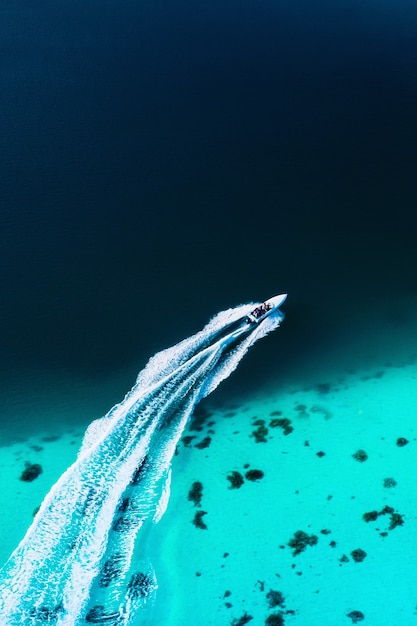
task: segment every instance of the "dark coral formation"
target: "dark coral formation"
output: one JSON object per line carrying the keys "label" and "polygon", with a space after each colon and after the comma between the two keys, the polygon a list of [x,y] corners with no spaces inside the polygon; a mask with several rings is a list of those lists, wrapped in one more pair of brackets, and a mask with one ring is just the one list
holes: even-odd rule
{"label": "dark coral formation", "polygon": [[62,613],[63,609],[62,605],[59,605],[54,608],[50,608],[45,605],[40,605],[42,606],[31,609],[30,614],[31,620],[35,620],[36,624],[41,623],[56,623],[60,613]]}
{"label": "dark coral formation", "polygon": [[378,511],[377,511],[373,510],[375,511],[366,512],[363,514],[363,518],[365,522],[375,521],[377,518],[379,514]]}
{"label": "dark coral formation", "polygon": [[244,482],[244,479],[242,475],[237,471],[232,471],[227,477],[231,484],[229,488],[230,489],[236,489],[241,487]]}
{"label": "dark coral formation", "polygon": [[354,459],[355,459],[360,462],[364,462],[368,459],[368,455],[367,454],[364,450],[360,449],[359,449],[352,455]]}
{"label": "dark coral formation", "polygon": [[133,474],[130,484],[133,486],[137,486],[142,478],[147,468],[147,458],[145,457]]}
{"label": "dark coral formation", "polygon": [[361,562],[365,559],[367,555],[365,551],[363,549],[359,548],[352,551],[351,554],[352,557],[355,562]]}
{"label": "dark coral formation", "polygon": [[139,526],[140,520],[136,518],[119,517],[113,522],[112,529],[117,532],[123,533],[125,532],[129,532],[132,527]]}
{"label": "dark coral formation", "polygon": [[200,404],[195,408],[189,423],[188,430],[201,432],[205,423],[210,417],[210,412]]}
{"label": "dark coral formation", "polygon": [[331,411],[326,408],[322,406],[316,405],[312,405],[309,412],[314,413],[321,414],[324,418],[325,420],[329,420],[332,416]]}
{"label": "dark coral formation", "polygon": [[253,481],[257,481],[263,478],[264,476],[264,472],[258,469],[251,469],[253,470],[248,470],[245,474],[245,476],[248,480]]}
{"label": "dark coral formation", "polygon": [[182,438],[182,441],[185,447],[189,447],[191,445],[192,439],[193,441],[196,437],[192,435],[187,435]]}
{"label": "dark coral formation", "polygon": [[268,604],[269,608],[274,608],[278,606],[283,607],[285,603],[285,599],[283,595],[280,591],[273,590],[271,589],[266,595],[267,601],[268,599]]}
{"label": "dark coral formation", "polygon": [[124,497],[126,498],[123,498],[119,506],[118,505],[118,510],[123,513],[125,513],[131,509],[133,505],[131,499],[128,497]]}
{"label": "dark coral formation", "polygon": [[398,526],[402,526],[404,523],[403,515],[402,517],[399,513],[393,512],[392,514],[391,512],[390,523],[388,529],[392,530]]}
{"label": "dark coral formation", "polygon": [[26,463],[26,467],[23,471],[20,477],[20,480],[26,482],[31,482],[37,478],[42,472],[42,468],[40,464],[35,463],[35,464]]}
{"label": "dark coral formation", "polygon": [[389,477],[384,479],[383,484],[385,488],[392,488],[396,486],[397,484],[396,480],[393,478]]}
{"label": "dark coral formation", "polygon": [[406,438],[402,437],[399,437],[396,442],[396,445],[399,447],[403,447],[409,443],[409,442]]}
{"label": "dark coral formation", "polygon": [[203,516],[207,514],[207,512],[205,511],[197,511],[195,515],[193,521],[193,523],[197,528],[202,529],[207,529],[207,526],[203,520]]}
{"label": "dark coral formation", "polygon": [[361,611],[355,610],[353,610],[347,614],[347,618],[348,616],[352,621],[353,624],[355,624],[359,622],[364,620],[365,616],[364,615]]}
{"label": "dark coral formation", "polygon": [[275,418],[270,421],[270,427],[274,428],[278,427],[282,429],[284,434],[285,435],[289,435],[294,430],[292,426],[291,425],[291,421],[287,418]]}
{"label": "dark coral formation", "polygon": [[283,626],[284,624],[284,619],[282,613],[273,613],[266,618],[265,622],[265,626]]}
{"label": "dark coral formation", "polygon": [[155,585],[153,578],[142,572],[138,572],[132,576],[130,581],[128,585],[127,592],[128,597],[135,599],[148,596],[152,591],[154,589]]}
{"label": "dark coral formation", "polygon": [[58,435],[47,435],[42,438],[42,441],[47,442],[54,442],[60,439],[60,436]]}
{"label": "dark coral formation", "polygon": [[212,439],[210,436],[206,436],[202,441],[194,445],[196,446],[193,446],[199,449],[204,449],[208,447],[209,447],[210,443],[211,443]]}
{"label": "dark coral formation", "polygon": [[[265,443],[267,442],[267,438],[268,430],[264,424],[265,423],[260,423],[262,424],[259,424],[257,429],[256,429],[252,432],[251,436],[255,438],[256,443]],[[263,419],[262,422],[264,422]]]}
{"label": "dark coral formation", "polygon": [[240,618],[233,619],[231,623],[231,626],[243,626],[253,619],[253,616],[252,616],[245,612],[245,614]]}
{"label": "dark coral formation", "polygon": [[91,609],[86,616],[85,621],[89,623],[101,624],[104,623],[110,626],[115,626],[118,622],[120,615],[118,611],[111,613],[106,613],[103,605],[97,605]]}
{"label": "dark coral formation", "polygon": [[[388,515],[390,516],[390,520],[388,530],[393,530],[398,526],[402,526],[404,523],[404,519],[402,515],[395,511],[393,507],[387,505],[380,511],[375,511],[367,512],[363,514],[363,518],[365,522],[375,521],[379,516]],[[387,533],[381,533],[383,536]]]}
{"label": "dark coral formation", "polygon": [[316,388],[317,392],[321,395],[327,395],[331,390],[331,385],[328,383],[320,383],[316,385]]}
{"label": "dark coral formation", "polygon": [[192,486],[188,494],[188,500],[193,502],[195,506],[201,506],[201,502],[203,489],[203,485],[200,481],[195,481],[192,485]]}
{"label": "dark coral formation", "polygon": [[119,575],[121,571],[121,565],[123,561],[123,555],[119,554],[115,554],[109,558],[104,564],[101,571],[101,576],[99,582],[100,587],[108,587],[112,581],[116,579]]}
{"label": "dark coral formation", "polygon": [[295,409],[298,413],[300,417],[308,417],[307,406],[304,404],[297,404],[295,407]]}
{"label": "dark coral formation", "polygon": [[309,535],[305,532],[300,530],[295,532],[294,537],[287,543],[293,550],[293,555],[295,556],[299,554],[305,550],[307,546],[311,546],[316,545],[318,541],[318,537],[313,534]]}
{"label": "dark coral formation", "polygon": [[96,494],[96,490],[94,487],[90,487],[87,492],[85,498],[83,505],[82,503],[81,513],[83,516],[87,514],[88,509],[91,507],[94,502]]}

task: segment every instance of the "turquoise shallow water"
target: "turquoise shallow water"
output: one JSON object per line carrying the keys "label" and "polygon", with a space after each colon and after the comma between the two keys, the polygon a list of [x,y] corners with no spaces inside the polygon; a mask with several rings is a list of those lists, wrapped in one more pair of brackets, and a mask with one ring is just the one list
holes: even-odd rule
{"label": "turquoise shallow water", "polygon": [[[414,464],[416,436],[414,396],[409,394],[417,375],[417,364],[407,366],[367,370],[335,380],[326,379],[307,389],[280,390],[236,408],[230,407],[213,415],[215,436],[208,450],[182,448],[173,465],[173,485],[170,508],[157,531],[157,543],[162,542],[162,563],[166,576],[162,580],[172,601],[171,624],[234,624],[246,614],[252,616],[254,624],[264,624],[269,615],[279,613],[287,624],[319,623],[328,626],[350,622],[351,611],[362,611],[368,624],[414,623],[416,596],[413,584],[415,565],[415,504],[410,495],[417,476]],[[197,507],[187,499],[194,480],[204,484],[201,505]],[[207,529],[196,528],[192,523],[196,512],[202,509]],[[255,482],[246,478],[246,471],[262,470],[264,476]],[[243,484],[232,489],[231,479],[237,471],[244,479]],[[283,601],[273,607],[273,591],[282,593]],[[290,544],[296,537],[303,551],[298,554]],[[204,429],[191,444],[204,440],[208,431]],[[281,419],[288,419],[293,430],[286,435],[287,423]],[[367,554],[362,562],[355,561],[363,551]],[[372,513],[370,521],[365,521],[365,513]],[[265,439],[258,435],[266,427]]]}
{"label": "turquoise shallow water", "polygon": [[[157,573],[159,585],[154,606],[148,609],[146,622],[152,626],[162,623],[171,626],[182,624],[253,624],[282,623],[302,626],[311,622],[330,626],[347,623],[384,624],[412,624],[416,618],[417,599],[413,583],[415,567],[415,502],[412,496],[416,479],[414,458],[417,439],[415,422],[417,362],[412,342],[399,341],[412,326],[390,331],[381,325],[368,332],[368,340],[353,341],[338,358],[323,355],[301,380],[291,374],[259,390],[259,394],[204,402],[186,430],[173,460],[170,503],[164,517],[150,532],[141,546],[141,558],[151,561]],[[83,436],[82,428],[58,428],[38,433],[0,449],[2,563],[22,537],[47,490],[74,459]],[[30,484],[18,480],[27,462],[39,463],[44,471]]]}

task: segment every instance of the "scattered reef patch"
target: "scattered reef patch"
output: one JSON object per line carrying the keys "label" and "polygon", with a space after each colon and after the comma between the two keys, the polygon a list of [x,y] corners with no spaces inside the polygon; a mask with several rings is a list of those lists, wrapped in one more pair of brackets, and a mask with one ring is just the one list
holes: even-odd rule
{"label": "scattered reef patch", "polygon": [[137,573],[132,575],[127,588],[127,594],[129,598],[135,599],[148,596],[155,588],[155,582],[153,578],[142,572]]}
{"label": "scattered reef patch", "polygon": [[200,481],[197,481],[193,482],[192,486],[188,494],[188,500],[193,502],[195,506],[201,506],[201,502],[203,489],[203,485]]}
{"label": "scattered reef patch", "polygon": [[54,442],[60,439],[60,436],[58,435],[49,435],[42,437],[42,441],[45,442]]}
{"label": "scattered reef patch", "polygon": [[361,562],[366,558],[367,554],[363,549],[359,548],[357,548],[351,552],[351,555],[354,561],[359,563],[360,562]]}
{"label": "scattered reef patch", "polygon": [[40,464],[33,464],[26,462],[26,466],[21,475],[19,480],[26,482],[31,482],[37,478],[42,472],[42,468]]}
{"label": "scattered reef patch", "polygon": [[300,417],[308,417],[307,405],[299,403],[295,406],[295,409],[298,413]]}
{"label": "scattered reef patch", "polygon": [[210,436],[206,436],[202,441],[194,445],[196,446],[193,446],[199,449],[204,449],[208,447],[209,447],[210,443],[211,443],[212,439]]}
{"label": "scattered reef patch", "polygon": [[289,435],[294,430],[291,424],[291,421],[287,418],[275,418],[271,420],[269,424],[271,428],[275,428],[280,427],[283,431],[284,435]]}
{"label": "scattered reef patch", "polygon": [[119,517],[114,521],[112,525],[112,529],[116,532],[124,533],[129,531],[133,528],[139,525],[140,521],[138,518],[133,518]]}
{"label": "scattered reef patch", "polygon": [[[380,511],[375,510],[363,513],[363,518],[365,522],[371,522],[376,520],[380,516],[389,515],[389,519],[388,530],[390,531],[394,530],[398,526],[404,525],[404,516],[397,512],[395,510],[393,507],[387,505]],[[383,536],[386,536],[386,532],[379,533]]]}
{"label": "scattered reef patch", "polygon": [[388,530],[392,530],[398,526],[403,526],[404,522],[403,516],[398,513],[394,512],[390,514],[390,523],[388,529]]}
{"label": "scattered reef patch", "polygon": [[366,512],[363,514],[363,518],[365,522],[375,521],[378,517],[379,514],[378,511],[374,510],[375,511]]}
{"label": "scattered reef patch", "polygon": [[198,431],[198,432],[202,431],[205,423],[211,416],[211,414],[205,407],[200,404],[198,404],[194,410],[189,422],[188,429],[190,431]]}
{"label": "scattered reef patch", "polygon": [[285,599],[283,594],[279,591],[273,590],[271,589],[266,595],[266,600],[267,598],[269,608],[274,608],[278,606],[283,607],[285,603]]}
{"label": "scattered reef patch", "polygon": [[249,622],[253,619],[253,616],[249,615],[246,611],[242,617],[233,619],[231,623],[231,626],[243,626]]}
{"label": "scattered reef patch", "polygon": [[[118,511],[125,513],[132,509],[133,507],[131,499],[128,497],[124,497],[118,507]],[[91,498],[90,502],[90,504],[92,500]]]}
{"label": "scattered reef patch", "polygon": [[312,413],[321,414],[324,418],[325,420],[329,420],[332,416],[331,411],[326,408],[322,406],[318,405],[315,405],[311,406],[310,411]]}
{"label": "scattered reef patch", "polygon": [[89,623],[104,623],[108,624],[112,626],[116,624],[119,617],[119,612],[106,613],[103,605],[98,605],[89,610],[89,611],[84,620]]}
{"label": "scattered reef patch", "polygon": [[99,582],[100,587],[108,587],[112,581],[116,579],[119,575],[121,571],[121,566],[124,560],[122,554],[115,554],[105,561],[101,571],[101,576]]}
{"label": "scattered reef patch", "polygon": [[132,477],[130,484],[132,486],[137,486],[140,482],[147,468],[147,457],[145,457],[135,471]]}
{"label": "scattered reef patch", "polygon": [[258,469],[251,469],[253,470],[248,470],[245,474],[245,476],[248,480],[253,481],[257,481],[263,478],[264,476],[264,472]]}
{"label": "scattered reef patch", "polygon": [[256,443],[266,443],[267,441],[268,430],[266,426],[265,427],[264,423],[258,425],[258,429],[257,427],[254,431],[252,431],[251,435],[255,440]]}
{"label": "scattered reef patch", "polygon": [[190,447],[191,443],[196,437],[196,436],[191,435],[187,435],[182,438],[183,445],[186,447]]}
{"label": "scattered reef patch", "polygon": [[359,622],[364,620],[365,618],[364,614],[360,611],[356,610],[350,611],[347,615],[352,621],[353,624],[359,623]]}
{"label": "scattered reef patch", "polygon": [[208,528],[203,519],[203,517],[208,513],[205,511],[200,511],[197,511],[192,522],[197,528],[202,529],[206,529]]}
{"label": "scattered reef patch", "polygon": [[364,462],[368,459],[368,455],[364,450],[360,449],[354,453],[353,452],[352,457],[359,462]]}
{"label": "scattered reef patch", "polygon": [[409,442],[406,438],[402,437],[398,437],[396,441],[396,445],[399,447],[403,447],[406,446]]}
{"label": "scattered reef patch", "polygon": [[244,479],[241,473],[237,471],[232,471],[227,477],[230,483],[230,485],[229,489],[235,489],[239,488],[243,485],[244,481]]}
{"label": "scattered reef patch", "polygon": [[268,616],[265,621],[265,626],[283,626],[284,624],[284,620],[283,616],[281,612],[277,613],[273,613]]}
{"label": "scattered reef patch", "polygon": [[327,395],[331,391],[331,387],[330,383],[318,383],[315,387],[316,391],[321,395]]}
{"label": "scattered reef patch", "polygon": [[304,551],[308,546],[312,546],[316,545],[318,541],[318,537],[313,534],[309,535],[309,534],[301,530],[295,532],[294,536],[289,540],[288,544],[293,550],[293,556],[297,555]]}
{"label": "scattered reef patch", "polygon": [[36,621],[36,623],[56,623],[59,616],[63,611],[63,606],[60,604],[54,608],[50,608],[45,605],[31,609],[30,613],[30,617]]}
{"label": "scattered reef patch", "polygon": [[385,478],[383,482],[383,486],[386,488],[392,488],[396,486],[397,485],[397,481],[393,478],[391,477],[387,477],[389,478]]}

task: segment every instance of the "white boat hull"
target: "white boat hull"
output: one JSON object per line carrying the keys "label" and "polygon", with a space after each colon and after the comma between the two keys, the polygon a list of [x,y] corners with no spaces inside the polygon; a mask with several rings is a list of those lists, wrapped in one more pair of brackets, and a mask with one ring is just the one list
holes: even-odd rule
{"label": "white boat hull", "polygon": [[267,300],[263,303],[254,309],[247,317],[247,322],[259,324],[260,322],[279,308],[287,298],[287,294],[279,294]]}

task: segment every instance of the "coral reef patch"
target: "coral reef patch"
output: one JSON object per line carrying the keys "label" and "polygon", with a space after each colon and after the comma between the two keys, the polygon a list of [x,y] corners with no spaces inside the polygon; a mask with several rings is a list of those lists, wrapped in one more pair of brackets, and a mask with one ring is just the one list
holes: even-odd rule
{"label": "coral reef patch", "polygon": [[35,464],[26,463],[26,467],[23,471],[20,477],[20,480],[26,482],[31,482],[37,478],[42,472],[42,468],[40,464],[35,463]]}
{"label": "coral reef patch", "polygon": [[316,545],[318,541],[318,537],[314,534],[308,535],[310,534],[300,530],[295,532],[294,536],[289,540],[288,544],[293,550],[293,556],[297,555],[304,551],[308,546],[312,546]]}

